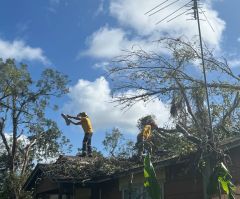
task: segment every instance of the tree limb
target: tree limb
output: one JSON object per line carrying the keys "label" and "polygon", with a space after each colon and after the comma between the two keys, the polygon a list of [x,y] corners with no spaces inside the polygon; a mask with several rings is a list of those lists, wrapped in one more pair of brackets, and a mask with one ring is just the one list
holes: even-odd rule
{"label": "tree limb", "polygon": [[201,139],[197,138],[197,137],[192,135],[183,127],[179,124],[177,124],[176,127],[176,129],[180,132],[189,140],[194,143],[198,145],[198,146],[201,145],[202,141]]}
{"label": "tree limb", "polygon": [[24,175],[25,175],[25,171],[26,171],[27,164],[29,157],[29,153],[32,146],[34,146],[37,140],[38,139],[35,139],[32,141],[25,147],[25,151],[23,163],[21,171],[21,176]]}
{"label": "tree limb", "polygon": [[11,151],[9,146],[5,135],[3,131],[4,131],[4,122],[5,122],[3,118],[0,118],[0,134],[3,141],[5,147],[9,156],[11,155]]}
{"label": "tree limb", "polygon": [[217,125],[218,126],[224,126],[224,124],[227,118],[230,117],[230,116],[240,103],[239,91],[238,93],[237,91],[237,93],[232,104],[229,108],[225,114],[222,118]]}
{"label": "tree limb", "polygon": [[202,131],[202,127],[201,129],[200,126],[197,120],[197,119],[193,113],[192,110],[190,103],[187,97],[184,89],[180,82],[176,79],[176,83],[177,83],[179,87],[184,99],[187,106],[188,113],[190,114],[198,129]]}

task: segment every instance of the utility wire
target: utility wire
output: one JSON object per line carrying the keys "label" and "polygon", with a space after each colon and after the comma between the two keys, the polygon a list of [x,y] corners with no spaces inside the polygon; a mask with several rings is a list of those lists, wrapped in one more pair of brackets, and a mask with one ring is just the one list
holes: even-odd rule
{"label": "utility wire", "polygon": [[149,13],[162,5],[168,1],[170,0],[165,0],[165,1],[159,4],[150,10],[145,13],[144,15],[145,15]]}
{"label": "utility wire", "polygon": [[179,1],[180,0],[177,0],[165,6],[150,14],[149,16],[151,16],[166,8],[170,6]]}
{"label": "utility wire", "polygon": [[190,1],[182,6],[182,7],[179,8],[170,14],[165,17],[161,20],[156,23],[157,24],[161,23],[163,21],[169,17],[176,13],[183,8],[189,4],[192,0]]}
{"label": "utility wire", "polygon": [[167,21],[168,22],[169,22],[184,14],[191,10],[192,8],[188,9],[187,10],[172,18]]}
{"label": "utility wire", "polygon": [[204,12],[201,8],[198,8],[202,11],[201,12],[204,16],[207,22],[211,28],[214,33],[215,31],[213,27],[207,17]]}

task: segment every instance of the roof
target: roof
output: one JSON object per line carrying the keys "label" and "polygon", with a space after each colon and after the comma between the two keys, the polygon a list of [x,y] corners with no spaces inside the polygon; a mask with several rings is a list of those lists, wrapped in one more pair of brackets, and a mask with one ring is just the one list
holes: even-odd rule
{"label": "roof", "polygon": [[[127,159],[106,158],[101,156],[90,157],[66,156],[61,155],[55,163],[49,164],[38,164],[27,180],[24,186],[25,190],[29,190],[37,178],[45,177],[55,181],[62,182],[87,183],[96,183],[126,175],[130,173],[137,173],[143,171],[143,162],[135,157]],[[164,156],[155,158],[153,161],[156,169],[157,168],[177,164],[184,162],[188,159],[190,159],[190,155],[183,157],[173,155],[169,157]],[[228,150],[235,147],[240,146],[240,137],[235,138],[231,138],[221,143],[219,146],[225,150]]]}
{"label": "roof", "polygon": [[[62,182],[86,183],[97,183],[101,181],[104,181],[122,176],[132,172],[137,173],[143,171],[143,162],[139,160],[139,158],[134,157],[129,159],[125,159],[107,158],[99,156],[88,158],[90,157],[66,156],[59,156],[58,160],[54,163],[50,164],[38,164],[33,171],[29,177],[24,185],[24,189],[30,190],[37,178],[48,178],[54,181]],[[162,166],[171,164],[176,163],[177,157],[173,156],[162,160],[156,159],[154,164],[160,165],[160,161]]]}
{"label": "roof", "polygon": [[78,180],[85,181],[89,179],[96,179],[100,177],[107,176],[111,175],[117,172],[125,171],[139,166],[140,162],[135,159],[124,159],[106,158],[99,156],[88,158],[90,157],[67,156],[60,156],[54,164],[40,165],[45,177],[46,176],[56,180],[65,180],[69,181],[73,180]]}

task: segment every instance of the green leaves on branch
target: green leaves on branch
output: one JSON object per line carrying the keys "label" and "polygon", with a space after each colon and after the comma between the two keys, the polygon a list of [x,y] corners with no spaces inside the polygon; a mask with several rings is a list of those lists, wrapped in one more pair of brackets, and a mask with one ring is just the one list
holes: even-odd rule
{"label": "green leaves on branch", "polygon": [[[0,192],[9,195],[13,194],[13,198],[27,198],[25,197],[20,197],[22,194],[22,185],[32,168],[34,161],[38,161],[52,157],[56,157],[61,149],[66,148],[67,144],[67,141],[58,127],[56,122],[51,119],[47,118],[46,112],[50,111],[52,106],[56,108],[54,101],[51,99],[54,97],[60,97],[68,92],[68,78],[64,75],[52,69],[43,69],[41,76],[37,79],[32,79],[31,75],[26,64],[17,64],[13,59],[8,59],[4,62],[0,57],[0,117],[1,121],[0,130],[0,140],[4,140],[0,146],[1,151],[0,164],[6,172],[6,175],[1,176],[0,183],[6,185],[6,187],[0,188]],[[11,139],[8,139],[5,132],[7,132]],[[7,198],[2,196],[0,194],[0,198]]]}
{"label": "green leaves on branch", "polygon": [[219,191],[219,187],[226,193],[229,199],[234,199],[234,190],[236,189],[235,185],[231,182],[232,177],[229,171],[224,164],[224,163],[221,162],[218,166],[216,166],[211,176],[210,175],[210,180],[208,186],[208,194],[210,195],[214,195],[218,193]]}
{"label": "green leaves on branch", "polygon": [[125,138],[118,128],[113,128],[111,133],[106,132],[105,138],[104,139],[102,143],[103,143],[104,148],[110,157],[121,158],[128,158],[132,156],[133,152],[134,143],[132,141]]}
{"label": "green leaves on branch", "polygon": [[147,190],[148,193],[151,198],[152,199],[161,199],[161,189],[157,179],[156,174],[154,168],[150,159],[150,155],[148,154],[144,159],[144,186]]}

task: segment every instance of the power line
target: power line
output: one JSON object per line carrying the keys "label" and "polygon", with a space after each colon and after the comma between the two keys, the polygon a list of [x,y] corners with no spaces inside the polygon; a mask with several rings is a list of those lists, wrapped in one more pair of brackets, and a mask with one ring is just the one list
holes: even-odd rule
{"label": "power line", "polygon": [[[197,20],[196,13],[196,2],[195,0],[191,0],[185,4],[177,9],[175,11],[164,17],[156,23],[156,25],[159,24],[171,16],[172,16],[185,7],[190,7],[190,9],[188,9],[185,11],[177,15],[169,20],[166,21],[169,22],[184,14],[193,9],[193,17],[196,21]],[[176,0],[166,5],[166,3],[170,1],[168,0],[166,0],[161,3],[157,5],[145,13],[146,14],[144,15],[149,14],[148,16],[151,16],[161,11],[166,9],[172,5],[176,3],[181,0]],[[198,12],[204,15],[205,20],[208,24],[212,30],[214,33],[215,31],[210,21],[205,14],[205,10],[204,12],[199,5],[201,4],[199,2],[198,5],[198,9],[202,12]],[[194,5],[190,5],[191,1],[193,4]],[[160,7],[162,7],[157,10],[156,9]],[[160,6],[163,6],[164,5],[165,3],[165,6],[163,7]],[[201,20],[200,17],[199,20]],[[198,1],[200,0],[196,0]]]}
{"label": "power line", "polygon": [[169,4],[154,12],[149,15],[150,16],[151,16],[159,12],[160,11],[165,9],[179,1],[181,0],[175,0],[175,1]]}
{"label": "power line", "polygon": [[165,0],[165,1],[159,4],[150,10],[145,13],[144,15],[145,15],[149,13],[162,5],[168,1],[170,0]]}
{"label": "power line", "polygon": [[172,18],[166,22],[169,22],[184,14],[191,10],[191,8],[181,13],[173,18]]}
{"label": "power line", "polygon": [[161,20],[156,23],[157,24],[161,23],[163,21],[169,17],[173,15],[178,12],[178,11],[182,9],[189,4],[192,0],[190,1],[182,6],[182,7],[179,8],[170,14],[165,17]]}
{"label": "power line", "polygon": [[207,22],[211,28],[214,33],[215,31],[213,27],[207,17],[204,12],[201,8],[198,8],[202,11],[201,12],[204,16]]}

